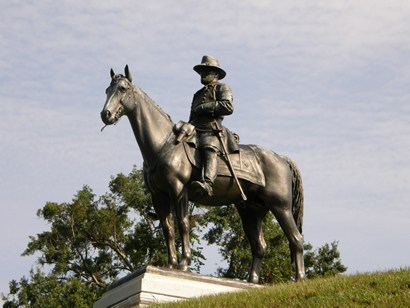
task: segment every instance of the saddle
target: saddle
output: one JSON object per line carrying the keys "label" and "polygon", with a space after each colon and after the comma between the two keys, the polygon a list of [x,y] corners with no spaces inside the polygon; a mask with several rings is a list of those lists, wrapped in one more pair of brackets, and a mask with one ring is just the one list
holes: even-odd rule
{"label": "saddle", "polygon": [[[263,187],[266,185],[265,179],[260,162],[256,154],[257,146],[253,145],[242,145],[240,144],[235,147],[235,152],[229,154],[229,157],[235,171],[237,177]],[[192,165],[199,169],[202,167],[200,151],[196,147],[196,131],[191,124],[179,122],[174,128],[174,132],[176,136],[176,142],[183,142],[184,149],[189,160]],[[228,162],[224,155],[218,155],[218,176],[223,176],[232,177],[232,174],[229,168]],[[231,133],[225,128],[228,134]]]}

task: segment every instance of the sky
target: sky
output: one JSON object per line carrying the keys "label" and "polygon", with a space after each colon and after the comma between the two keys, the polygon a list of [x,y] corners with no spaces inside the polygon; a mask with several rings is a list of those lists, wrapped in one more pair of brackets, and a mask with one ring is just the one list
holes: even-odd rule
{"label": "sky", "polygon": [[[105,101],[105,90],[110,81],[109,69],[120,73],[128,63],[135,83],[141,88],[176,121],[188,119],[192,96],[201,86],[199,77],[192,69],[205,54],[216,57],[227,74],[224,80],[233,89],[235,112],[224,120],[224,125],[239,134],[243,144],[256,144],[292,158],[297,164],[302,174],[305,196],[304,238],[316,248],[337,240],[342,261],[350,273],[374,271],[410,266],[410,208],[409,203],[410,175],[410,2],[393,0],[379,1],[247,1],[165,1],[15,1],[3,2],[0,14],[0,171],[0,292],[8,293],[8,281],[26,276],[35,264],[35,257],[20,257],[31,237],[50,228],[35,215],[48,201],[69,202],[85,183],[98,195],[105,194],[111,176],[121,172],[128,174],[134,165],[142,167],[142,157],[126,118],[101,132],[100,112]],[[203,273],[214,274],[220,259],[214,248],[204,251],[208,260]]]}

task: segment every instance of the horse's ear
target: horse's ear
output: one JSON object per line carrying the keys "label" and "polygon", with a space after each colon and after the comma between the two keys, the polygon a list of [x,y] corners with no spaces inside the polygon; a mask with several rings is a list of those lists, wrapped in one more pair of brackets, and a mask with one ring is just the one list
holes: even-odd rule
{"label": "horse's ear", "polygon": [[110,73],[112,80],[113,78],[115,75],[115,74],[112,68],[111,67]]}
{"label": "horse's ear", "polygon": [[130,72],[129,69],[128,65],[126,65],[125,68],[125,76],[131,83],[132,81],[132,77]]}

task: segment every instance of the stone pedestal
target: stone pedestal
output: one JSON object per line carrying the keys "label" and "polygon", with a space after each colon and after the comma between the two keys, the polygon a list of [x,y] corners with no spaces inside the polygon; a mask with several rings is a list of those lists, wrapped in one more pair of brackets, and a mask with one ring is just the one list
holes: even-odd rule
{"label": "stone pedestal", "polygon": [[184,272],[176,270],[172,270],[147,266],[119,280],[111,285],[109,290],[98,301],[94,303],[93,308],[100,308],[113,307],[117,308],[136,307],[142,307],[154,303],[160,303],[181,300],[206,295],[238,291],[250,288],[260,287],[259,285],[251,284],[235,280],[225,279]]}

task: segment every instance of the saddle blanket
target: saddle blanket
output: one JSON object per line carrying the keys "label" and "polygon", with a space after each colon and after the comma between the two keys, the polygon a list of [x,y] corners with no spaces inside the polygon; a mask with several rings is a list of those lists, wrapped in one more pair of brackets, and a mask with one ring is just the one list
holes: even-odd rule
{"label": "saddle blanket", "polygon": [[[228,155],[235,171],[237,177],[239,178],[264,187],[265,185],[265,177],[263,173],[261,165],[254,149],[255,146],[249,145],[239,145],[239,152],[230,154]],[[185,151],[190,162],[198,168],[201,168],[200,151],[192,147],[188,143],[184,142]],[[222,156],[218,156],[218,176],[227,176],[232,177],[232,174],[229,168],[228,163],[226,158]]]}

